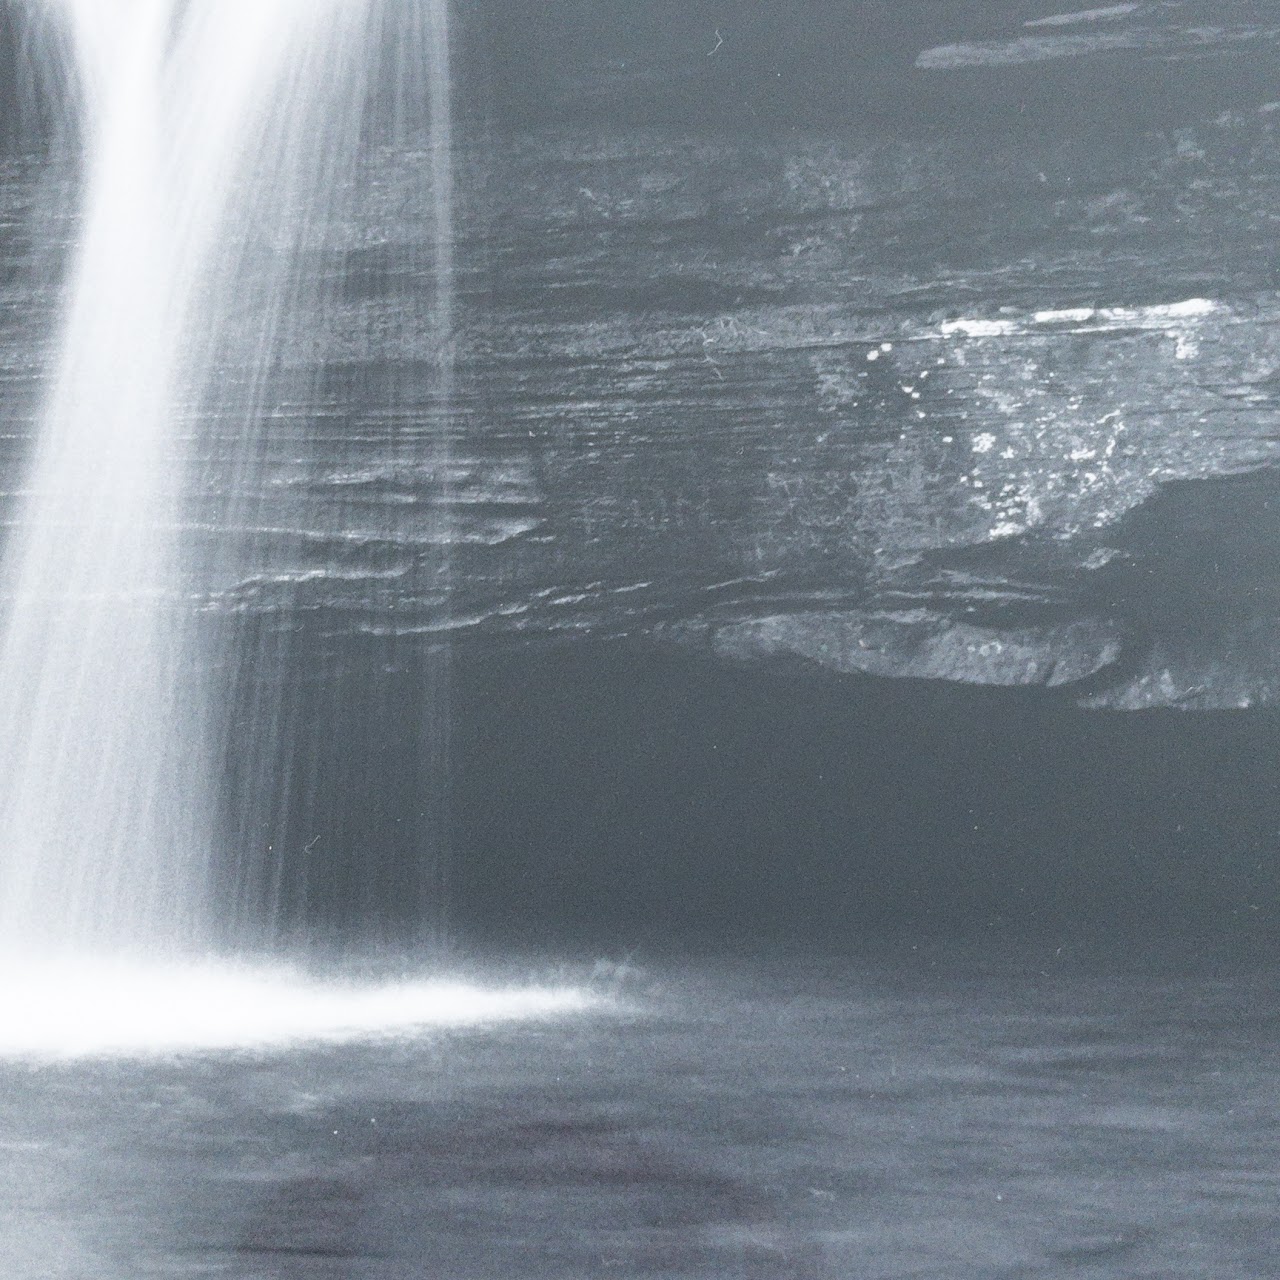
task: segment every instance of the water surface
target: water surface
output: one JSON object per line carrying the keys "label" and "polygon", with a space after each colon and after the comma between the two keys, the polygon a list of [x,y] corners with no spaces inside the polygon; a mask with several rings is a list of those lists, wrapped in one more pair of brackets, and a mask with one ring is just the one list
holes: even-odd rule
{"label": "water surface", "polygon": [[1280,1134],[1275,1115],[1277,972],[1082,960],[1065,952],[970,948],[965,954],[906,943],[877,959],[665,963],[625,979],[623,1008],[546,1022],[268,1052],[4,1067],[0,1120],[4,1232],[12,1280],[133,1280],[140,1276],[560,1278],[605,1275],[656,1277],[793,1277],[1270,1276]]}

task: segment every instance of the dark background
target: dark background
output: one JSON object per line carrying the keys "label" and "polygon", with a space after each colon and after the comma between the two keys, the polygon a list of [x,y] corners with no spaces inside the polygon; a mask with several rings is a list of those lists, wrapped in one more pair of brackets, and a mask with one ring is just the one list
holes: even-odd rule
{"label": "dark background", "polygon": [[[981,689],[938,682],[838,677],[801,664],[739,667],[626,641],[588,640],[556,645],[456,647],[452,657],[452,764],[446,865],[447,903],[430,922],[463,950],[655,956],[673,950],[854,952],[886,944],[1032,943],[1082,956],[1175,952],[1186,957],[1260,957],[1274,948],[1280,792],[1275,774],[1280,727],[1273,712],[1082,711],[1051,691]],[[441,848],[440,825],[421,830],[423,786],[402,748],[415,732],[415,688],[385,686],[376,719],[369,712],[370,665],[310,692],[326,704],[316,723],[342,725],[342,737],[320,743],[347,785],[292,813],[282,838],[295,850],[324,833],[307,855],[310,924],[367,942],[370,915],[382,915],[392,940],[414,931],[424,850]],[[293,767],[316,751],[315,735],[302,735]]]}

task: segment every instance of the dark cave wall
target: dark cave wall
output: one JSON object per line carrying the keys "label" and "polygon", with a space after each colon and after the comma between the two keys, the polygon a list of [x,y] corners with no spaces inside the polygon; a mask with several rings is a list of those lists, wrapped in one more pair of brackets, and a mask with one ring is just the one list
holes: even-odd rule
{"label": "dark cave wall", "polygon": [[461,685],[454,883],[461,927],[534,942],[549,934],[640,948],[702,938],[716,945],[855,948],[880,934],[923,939],[1005,933],[1085,946],[1271,949],[1280,902],[1280,785],[1272,765],[1280,751],[1280,719],[1231,713],[1085,713],[1045,695],[967,689],[930,682],[841,681],[810,668],[729,672],[607,648],[485,668],[484,687]]}
{"label": "dark cave wall", "polygon": [[[886,939],[924,944],[987,937],[1047,941],[1080,954],[1155,950],[1264,956],[1274,951],[1280,896],[1279,718],[1269,713],[1085,712],[1044,691],[978,689],[939,682],[838,678],[812,664],[738,669],[620,641],[510,649],[462,645],[454,650],[448,821],[427,831],[414,824],[425,792],[404,771],[412,692],[388,685],[378,703],[400,711],[372,718],[367,678],[354,670],[325,693],[342,712],[324,735],[325,773],[346,782],[282,824],[288,872],[309,884],[308,924],[330,937],[383,920],[392,941],[425,918],[463,949],[656,954],[669,947],[850,952]],[[415,916],[425,870],[431,911]],[[316,745],[298,740],[296,766]]]}

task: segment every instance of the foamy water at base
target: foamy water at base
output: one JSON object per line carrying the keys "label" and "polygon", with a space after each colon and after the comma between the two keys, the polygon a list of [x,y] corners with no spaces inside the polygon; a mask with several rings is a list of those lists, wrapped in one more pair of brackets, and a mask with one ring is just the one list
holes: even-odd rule
{"label": "foamy water at base", "polygon": [[274,1049],[305,1043],[337,1043],[400,1036],[423,1030],[545,1019],[580,1013],[603,1005],[603,998],[580,986],[499,986],[428,975],[394,982],[320,981],[283,968],[206,964],[164,967],[77,959],[42,966],[36,973],[13,961],[0,966],[0,1057],[67,1059],[104,1056],[137,1057],[188,1052]]}

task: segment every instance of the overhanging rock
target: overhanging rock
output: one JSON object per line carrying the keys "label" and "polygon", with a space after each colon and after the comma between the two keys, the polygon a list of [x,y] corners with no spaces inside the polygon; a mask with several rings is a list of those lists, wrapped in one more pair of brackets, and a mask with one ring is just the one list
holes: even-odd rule
{"label": "overhanging rock", "polygon": [[981,685],[1063,687],[1077,684],[1117,665],[1123,653],[1122,639],[1111,624],[1085,619],[1049,627],[1006,630],[954,621],[924,610],[896,612],[810,612],[778,615],[726,624],[712,630],[712,647],[719,656],[740,659],[787,656],[809,660],[838,673],[944,680]]}

